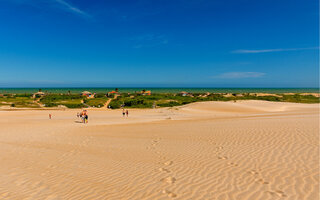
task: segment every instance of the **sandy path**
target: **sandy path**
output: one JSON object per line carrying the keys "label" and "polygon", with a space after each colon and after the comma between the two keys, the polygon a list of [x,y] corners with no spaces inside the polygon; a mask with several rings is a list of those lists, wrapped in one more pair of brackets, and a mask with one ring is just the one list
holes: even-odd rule
{"label": "sandy path", "polygon": [[[198,103],[171,109],[139,110],[130,110],[130,118],[123,118],[120,111],[89,110],[89,125],[77,123],[76,110],[56,111],[0,111],[0,117],[4,120],[0,121],[0,199],[144,199],[267,199],[319,199],[319,105],[311,105],[252,101],[236,102],[212,102]],[[48,112],[53,114],[53,120],[48,120]]]}

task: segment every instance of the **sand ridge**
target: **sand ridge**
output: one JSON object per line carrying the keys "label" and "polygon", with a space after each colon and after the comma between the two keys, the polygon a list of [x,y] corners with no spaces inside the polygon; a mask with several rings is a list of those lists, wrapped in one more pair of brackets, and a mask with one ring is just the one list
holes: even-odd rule
{"label": "sand ridge", "polygon": [[[121,111],[89,110],[89,124],[81,124],[76,117],[77,110],[53,111],[40,110],[11,112],[7,111],[0,111],[0,154],[0,199],[151,199],[295,199],[319,199],[319,105],[252,101],[242,101],[240,102],[202,102],[175,108],[131,110],[128,118],[121,117]],[[48,112],[53,114],[53,120],[48,119]]]}

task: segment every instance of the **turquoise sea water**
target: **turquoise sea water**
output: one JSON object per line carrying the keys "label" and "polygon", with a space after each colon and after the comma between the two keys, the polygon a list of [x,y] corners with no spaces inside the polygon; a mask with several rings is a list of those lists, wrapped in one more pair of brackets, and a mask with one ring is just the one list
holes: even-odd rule
{"label": "turquoise sea water", "polygon": [[[118,88],[120,92],[127,92],[131,93],[138,92],[144,89],[146,90],[150,90],[154,93],[177,93],[183,91],[194,93],[202,93],[206,92],[215,93],[319,93],[319,88]],[[54,93],[66,93],[69,91],[72,93],[80,93],[83,91],[89,91],[93,93],[106,93],[116,89],[114,88],[41,88],[43,92]],[[0,93],[12,93],[16,94],[31,93],[37,92],[40,88],[0,88]]]}

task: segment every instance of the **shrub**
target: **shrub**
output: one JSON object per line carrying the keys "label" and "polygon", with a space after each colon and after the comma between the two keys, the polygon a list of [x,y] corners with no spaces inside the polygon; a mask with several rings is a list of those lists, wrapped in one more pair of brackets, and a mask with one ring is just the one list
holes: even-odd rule
{"label": "shrub", "polygon": [[120,101],[116,100],[112,100],[109,105],[111,107],[109,108],[116,109],[117,109],[121,107],[122,103]]}
{"label": "shrub", "polygon": [[50,94],[48,95],[47,95],[43,97],[42,97],[40,101],[43,102],[49,101],[50,102],[58,101],[69,100],[80,99],[84,99],[86,98],[78,94],[72,94],[68,95],[64,94]]}
{"label": "shrub", "polygon": [[107,100],[106,98],[95,98],[93,99],[87,99],[83,102],[86,103],[88,106],[93,107],[103,107]]}
{"label": "shrub", "polygon": [[96,93],[94,97],[97,98],[101,98],[106,97],[106,94],[102,93],[97,93],[97,95]]}
{"label": "shrub", "polygon": [[16,97],[32,97],[34,95],[30,94],[24,93],[26,94],[16,94]]}

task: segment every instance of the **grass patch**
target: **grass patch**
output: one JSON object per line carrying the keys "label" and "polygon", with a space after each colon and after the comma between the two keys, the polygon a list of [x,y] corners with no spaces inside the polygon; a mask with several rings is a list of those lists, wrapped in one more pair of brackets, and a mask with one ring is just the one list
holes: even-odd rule
{"label": "grass patch", "polygon": [[68,108],[80,108],[87,107],[81,102],[86,98],[78,94],[48,94],[50,95],[46,95],[41,98],[40,97],[40,102],[46,107],[55,107],[61,105],[63,105],[67,107]]}
{"label": "grass patch", "polygon": [[20,108],[36,108],[41,107],[35,102],[33,101],[35,100],[30,97],[32,96],[23,96],[25,95],[20,96],[12,95],[7,95],[9,96],[0,97],[0,106],[8,106]]}
{"label": "grass patch", "polygon": [[84,102],[85,104],[91,107],[95,107],[99,108],[104,106],[104,105],[108,100],[108,98],[104,97],[99,97],[101,98],[85,99]]}

